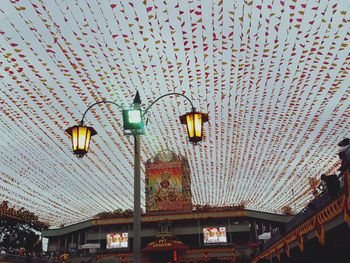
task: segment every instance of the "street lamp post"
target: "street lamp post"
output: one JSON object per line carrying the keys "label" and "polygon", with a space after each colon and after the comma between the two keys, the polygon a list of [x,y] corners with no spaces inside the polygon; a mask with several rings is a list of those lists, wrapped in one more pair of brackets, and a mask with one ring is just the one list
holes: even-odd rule
{"label": "street lamp post", "polygon": [[84,125],[84,118],[89,110],[96,105],[101,104],[112,104],[121,109],[123,114],[124,129],[125,135],[134,135],[134,204],[133,227],[133,262],[141,262],[141,197],[140,184],[141,161],[140,157],[141,143],[141,135],[144,134],[144,124],[143,120],[145,116],[156,102],[165,97],[173,95],[183,97],[188,100],[191,106],[191,111],[179,117],[182,124],[186,124],[189,138],[189,141],[195,145],[202,141],[202,135],[203,123],[208,122],[208,114],[197,112],[193,105],[192,101],[187,97],[180,93],[168,93],[159,97],[150,104],[142,113],[141,106],[141,102],[138,91],[131,108],[125,108],[112,101],[99,101],[89,106],[84,113],[79,125],[76,125],[67,129],[66,132],[70,135],[72,144],[73,153],[77,156],[81,158],[88,152],[92,135],[93,136],[98,133],[93,128]]}

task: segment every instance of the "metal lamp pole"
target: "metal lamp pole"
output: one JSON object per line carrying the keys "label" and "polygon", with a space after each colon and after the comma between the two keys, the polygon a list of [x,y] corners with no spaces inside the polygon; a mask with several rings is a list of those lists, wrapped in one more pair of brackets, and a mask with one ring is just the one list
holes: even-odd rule
{"label": "metal lamp pole", "polygon": [[[141,145],[141,135],[144,131],[132,130],[128,135],[134,135],[134,204],[133,227],[133,261],[139,263],[141,262],[141,175],[141,161],[140,157]],[[118,107],[124,111],[125,109],[120,105],[112,101],[99,101],[89,106],[84,113],[80,123],[80,125],[69,128],[65,131],[72,137],[73,152],[79,157],[83,157],[89,149],[90,137],[95,135],[96,131],[91,127],[84,126],[84,118],[89,110],[96,105],[101,104],[112,104]],[[151,107],[158,101],[164,97],[174,95],[183,97],[190,103],[192,112],[187,114],[196,114],[205,117],[201,118],[201,123],[208,121],[207,114],[196,112],[192,102],[188,97],[180,93],[169,93],[159,97],[150,104],[141,114],[141,123],[143,117],[147,114]],[[136,93],[133,105],[133,109],[140,110],[141,102],[138,92]],[[81,141],[80,134],[80,129],[82,129],[82,134],[85,135],[85,139]],[[194,140],[194,144],[201,140],[201,134],[200,139]],[[193,124],[192,124],[191,128],[199,128]],[[82,141],[82,145],[78,145]],[[191,134],[194,136],[195,132]],[[84,142],[88,141],[88,143]],[[191,142],[191,135],[190,140]]]}
{"label": "metal lamp pole", "polygon": [[141,137],[139,133],[134,136],[134,203],[133,226],[133,254],[134,262],[141,262],[141,253],[140,255],[141,247],[141,197],[140,180],[141,182],[140,173],[140,166],[141,162],[140,157],[140,151]]}
{"label": "metal lamp pole", "polygon": [[[135,133],[134,136],[134,204],[133,227],[133,232],[134,236],[133,241],[133,256],[134,262],[141,262],[141,202],[141,194],[140,183],[141,179],[140,174],[141,173],[140,168],[141,162],[140,157],[140,153],[141,137],[139,133]],[[169,93],[159,97],[155,100],[147,107],[142,115],[143,118],[155,103],[164,97],[172,95],[181,96],[187,99],[191,106],[193,112],[195,109],[192,102],[189,98],[184,95],[180,93]],[[141,103],[137,93],[134,101],[134,105],[138,108],[140,107]]]}

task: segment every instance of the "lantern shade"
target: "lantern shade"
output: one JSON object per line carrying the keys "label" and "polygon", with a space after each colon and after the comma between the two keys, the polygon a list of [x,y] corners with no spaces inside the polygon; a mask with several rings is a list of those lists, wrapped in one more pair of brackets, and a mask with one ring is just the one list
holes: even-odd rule
{"label": "lantern shade", "polygon": [[186,124],[187,129],[190,142],[196,145],[197,144],[201,141],[202,141],[203,133],[203,123],[204,123],[208,121],[208,114],[192,111],[180,116],[180,120],[182,124]]}
{"label": "lantern shade", "polygon": [[66,132],[70,135],[72,144],[73,153],[79,157],[81,158],[88,152],[91,139],[91,135],[92,137],[98,133],[91,127],[89,127],[81,125],[80,126],[76,125],[67,129]]}

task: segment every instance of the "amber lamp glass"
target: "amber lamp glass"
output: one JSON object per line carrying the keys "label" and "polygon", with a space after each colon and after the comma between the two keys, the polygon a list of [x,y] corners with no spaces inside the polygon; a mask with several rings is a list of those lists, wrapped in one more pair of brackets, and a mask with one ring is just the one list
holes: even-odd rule
{"label": "amber lamp glass", "polygon": [[180,120],[182,124],[186,124],[187,129],[190,142],[196,145],[197,144],[201,141],[202,141],[203,133],[203,123],[207,122],[208,120],[208,114],[192,111],[193,112],[189,112],[184,115],[180,116]]}
{"label": "amber lamp glass", "polygon": [[98,133],[91,127],[89,127],[81,125],[77,125],[67,129],[66,132],[70,135],[72,144],[73,153],[79,157],[81,158],[88,152],[90,143],[91,137],[92,136],[96,135]]}

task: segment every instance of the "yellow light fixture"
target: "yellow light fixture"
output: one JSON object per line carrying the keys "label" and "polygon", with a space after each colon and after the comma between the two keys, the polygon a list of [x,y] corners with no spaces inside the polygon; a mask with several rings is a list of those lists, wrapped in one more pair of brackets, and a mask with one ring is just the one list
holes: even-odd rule
{"label": "yellow light fixture", "polygon": [[73,153],[79,157],[80,158],[81,158],[88,152],[91,139],[91,135],[92,137],[98,133],[91,127],[89,127],[81,125],[75,125],[75,126],[68,128],[66,131],[70,136],[71,137]]}
{"label": "yellow light fixture", "polygon": [[203,123],[208,122],[208,114],[197,112],[193,110],[192,112],[189,112],[179,117],[182,124],[186,124],[187,129],[190,142],[196,145],[201,141],[202,141],[203,133]]}

